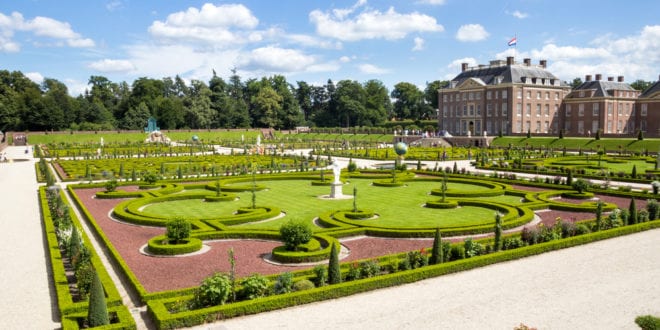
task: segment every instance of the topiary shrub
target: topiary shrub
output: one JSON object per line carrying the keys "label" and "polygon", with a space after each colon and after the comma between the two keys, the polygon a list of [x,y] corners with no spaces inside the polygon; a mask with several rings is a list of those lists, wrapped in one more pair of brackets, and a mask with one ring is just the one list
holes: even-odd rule
{"label": "topiary shrub", "polygon": [[587,190],[589,186],[589,183],[586,181],[580,178],[578,178],[571,183],[572,188],[576,190],[577,190],[578,193],[581,194]]}
{"label": "topiary shrub", "polygon": [[204,279],[199,287],[195,292],[191,308],[200,308],[224,304],[229,299],[231,292],[231,282],[227,274],[217,273],[205,279]]}
{"label": "topiary shrub", "polygon": [[178,244],[182,242],[186,239],[190,237],[191,226],[190,222],[182,218],[177,218],[167,222],[166,225],[166,235],[168,238],[170,243],[174,244]]}
{"label": "topiary shrub", "polygon": [[309,280],[305,279],[297,281],[293,284],[293,291],[300,291],[307,290],[315,288],[315,286],[313,282]]}
{"label": "topiary shrub", "polygon": [[249,299],[253,299],[266,296],[269,288],[270,282],[267,278],[258,274],[253,274],[248,277],[244,278],[241,282],[242,288],[240,294],[242,298]]}
{"label": "topiary shrub", "polygon": [[300,244],[304,244],[310,241],[312,236],[312,231],[311,227],[308,222],[300,221],[289,220],[287,223],[283,224],[280,228],[280,234],[285,246],[287,250],[292,251],[297,251]]}
{"label": "topiary shrub", "polygon": [[328,274],[326,266],[318,265],[314,267],[313,271],[315,275],[314,281],[316,286],[318,287],[325,286],[327,282],[328,278]]}
{"label": "topiary shrub", "polygon": [[88,325],[90,328],[109,324],[109,317],[107,309],[105,293],[97,273],[94,271],[91,285],[87,321]]}
{"label": "topiary shrub", "polygon": [[432,248],[431,255],[429,259],[429,264],[434,265],[434,264],[438,264],[443,262],[443,258],[442,243],[440,230],[438,227],[435,232],[433,245]]}
{"label": "topiary shrub", "polygon": [[106,182],[104,186],[105,186],[105,191],[108,192],[114,192],[116,189],[118,185],[117,181],[116,179],[112,179],[107,181]]}
{"label": "topiary shrub", "polygon": [[341,283],[341,275],[339,263],[339,247],[336,246],[336,243],[333,242],[332,246],[329,260],[328,273],[328,284],[336,284]]}

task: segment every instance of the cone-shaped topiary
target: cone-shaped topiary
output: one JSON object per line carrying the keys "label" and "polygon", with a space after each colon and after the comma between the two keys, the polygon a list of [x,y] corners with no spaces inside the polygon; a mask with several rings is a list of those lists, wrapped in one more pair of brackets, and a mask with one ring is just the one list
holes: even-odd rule
{"label": "cone-shaped topiary", "polygon": [[638,220],[637,217],[637,210],[634,197],[632,197],[630,202],[629,209],[629,213],[628,224],[636,224]]}
{"label": "cone-shaped topiary", "polygon": [[442,245],[440,229],[438,227],[435,232],[434,240],[432,248],[431,255],[429,260],[429,264],[433,265],[434,264],[438,264],[443,262],[443,256]]}
{"label": "cone-shaped topiary", "polygon": [[500,213],[498,212],[495,217],[494,238],[494,245],[493,250],[498,252],[501,248],[502,242],[501,244],[502,229],[501,222],[502,222],[501,218],[502,218]]}
{"label": "cone-shaped topiary", "polygon": [[72,232],[69,241],[69,258],[73,258],[74,257],[79,253],[81,241],[80,234],[78,230],[74,225],[72,228]]}
{"label": "cone-shaped topiary", "polygon": [[341,283],[341,275],[339,263],[339,255],[338,248],[334,242],[332,245],[329,262],[328,271],[328,284],[336,284]]}
{"label": "cone-shaped topiary", "polygon": [[105,293],[100,280],[96,271],[94,271],[93,278],[90,290],[90,294],[88,312],[87,320],[90,328],[93,327],[109,324],[109,318],[107,310]]}

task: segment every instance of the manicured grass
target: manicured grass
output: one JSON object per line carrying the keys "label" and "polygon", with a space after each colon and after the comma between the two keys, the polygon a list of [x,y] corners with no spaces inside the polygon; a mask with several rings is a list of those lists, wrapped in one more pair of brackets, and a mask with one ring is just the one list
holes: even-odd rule
{"label": "manicured grass", "polygon": [[[357,188],[357,207],[375,211],[380,216],[376,219],[362,220],[365,225],[375,226],[413,228],[444,227],[485,224],[493,222],[493,209],[469,206],[446,210],[433,209],[422,207],[427,200],[437,200],[438,196],[430,196],[428,192],[439,184],[432,182],[409,182],[404,187],[377,187],[371,185],[372,180],[360,179],[353,179],[342,187],[344,194],[352,195],[354,186]],[[280,219],[233,226],[231,228],[245,228],[278,230],[281,225],[290,219],[303,219],[310,222],[321,213],[336,210],[351,210],[353,206],[353,199],[331,200],[318,197],[330,194],[330,188],[326,186],[313,186],[303,180],[276,180],[272,181],[259,181],[259,185],[265,185],[269,189],[256,192],[256,206],[279,206],[287,215]],[[143,211],[153,214],[160,214],[164,216],[190,216],[199,217],[230,214],[240,207],[251,207],[251,192],[237,193],[240,199],[232,202],[207,203],[200,200],[184,200],[146,205]],[[449,189],[459,189],[467,191],[484,190],[484,187],[461,183],[448,183]],[[315,231],[322,231],[322,228],[314,227]],[[510,200],[519,202],[519,198]],[[506,196],[506,200],[514,196]]]}
{"label": "manicured grass", "polygon": [[507,147],[511,145],[515,147],[535,147],[533,148],[546,147],[553,148],[557,150],[565,147],[569,150],[581,150],[586,151],[591,150],[595,151],[604,147],[607,152],[630,151],[644,152],[642,151],[657,152],[660,148],[660,139],[645,139],[640,141],[635,138],[603,138],[597,141],[594,137],[589,138],[567,137],[560,139],[557,137],[533,137],[529,138],[518,136],[509,136],[505,137],[498,137],[494,139],[491,145],[495,147]]}

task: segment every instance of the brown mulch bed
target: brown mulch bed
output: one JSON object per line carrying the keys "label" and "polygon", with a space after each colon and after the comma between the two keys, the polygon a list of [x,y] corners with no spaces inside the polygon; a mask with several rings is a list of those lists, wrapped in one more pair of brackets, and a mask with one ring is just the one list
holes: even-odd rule
{"label": "brown mulch bed", "polygon": [[535,187],[520,185],[511,185],[513,189],[522,191],[537,192],[542,191],[546,191],[550,189],[544,188]]}

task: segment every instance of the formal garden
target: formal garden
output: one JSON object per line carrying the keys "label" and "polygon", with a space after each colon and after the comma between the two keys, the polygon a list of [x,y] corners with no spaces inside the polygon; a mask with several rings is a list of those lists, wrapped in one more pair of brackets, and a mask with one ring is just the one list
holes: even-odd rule
{"label": "formal garden", "polygon": [[[129,288],[147,308],[148,315],[158,329],[180,328],[375,290],[659,227],[660,209],[655,180],[656,158],[640,154],[556,153],[543,156],[543,150],[506,148],[475,154],[475,165],[492,172],[471,172],[448,161],[445,166],[411,167],[399,162],[391,169],[358,168],[352,161],[339,172],[333,165],[333,156],[316,153],[293,155],[257,152],[252,144],[225,155],[183,149],[183,155],[151,153],[147,156],[127,155],[146,145],[135,145],[116,155],[108,154],[102,157],[73,155],[43,159],[37,164],[37,177],[48,184],[39,190],[59,307],[64,328],[83,328],[108,323],[107,328],[132,329],[137,326],[90,241],[89,233],[101,244]],[[376,148],[394,155],[395,160],[405,153],[414,164],[421,150]],[[611,185],[607,177],[647,184],[648,190]],[[70,181],[63,190],[56,188],[55,180]],[[63,145],[49,149],[58,153],[71,147]],[[537,173],[526,177],[515,172]]]}

